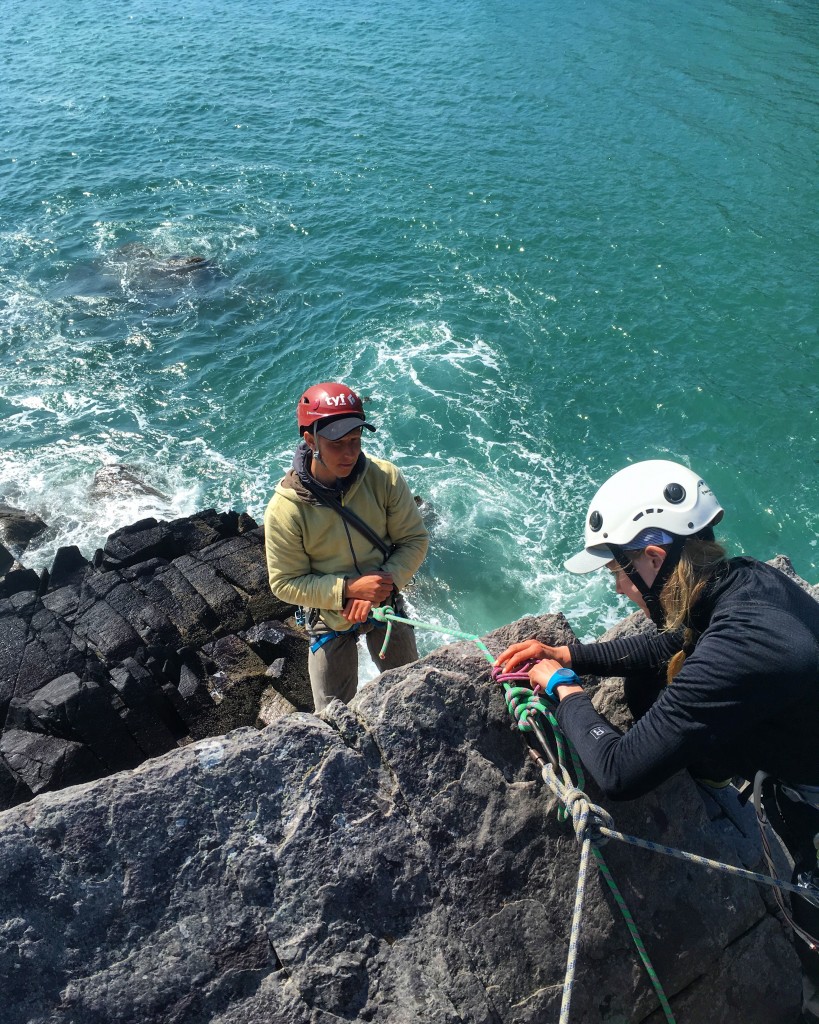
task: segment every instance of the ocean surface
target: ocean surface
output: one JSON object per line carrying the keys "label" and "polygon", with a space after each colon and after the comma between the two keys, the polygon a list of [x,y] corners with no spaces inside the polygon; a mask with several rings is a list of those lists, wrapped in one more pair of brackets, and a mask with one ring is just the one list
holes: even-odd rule
{"label": "ocean surface", "polygon": [[[76,543],[89,557],[112,530],[148,515],[171,519],[206,507],[246,509],[258,519],[296,444],[294,402],[309,383],[341,378],[369,397],[373,453],[394,460],[430,506],[431,552],[410,595],[415,616],[446,627],[481,633],[527,614],[563,610],[580,636],[592,636],[624,612],[604,575],[570,577],[561,563],[580,546],[586,507],[599,482],[632,460],[666,456],[702,473],[727,510],[721,533],[734,553],[789,555],[800,575],[819,583],[819,351],[817,344],[819,221],[819,9],[814,0],[661,0],[505,0],[304,3],[300,0],[74,0],[5,0],[0,37],[0,499],[38,513],[50,526],[24,559],[35,568],[49,565],[58,546]],[[100,493],[94,473],[111,463],[128,463],[159,495]],[[196,257],[210,262],[192,270],[173,262]]]}

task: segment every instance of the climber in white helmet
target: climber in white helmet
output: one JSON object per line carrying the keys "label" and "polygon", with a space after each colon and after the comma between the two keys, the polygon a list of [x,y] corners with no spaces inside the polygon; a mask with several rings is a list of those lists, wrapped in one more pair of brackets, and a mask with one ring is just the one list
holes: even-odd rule
{"label": "climber in white helmet", "polygon": [[[506,673],[529,665],[529,677],[555,704],[557,722],[604,793],[615,800],[642,795],[684,767],[700,778],[754,780],[759,772],[763,807],[795,860],[794,879],[807,893],[792,900],[792,915],[803,972],[803,1021],[819,1022],[819,953],[812,942],[819,933],[819,602],[776,568],[747,557],[727,559],[724,548],[715,541],[713,529],[724,512],[702,477],[684,466],[665,460],[652,460],[628,466],[603,483],[588,508],[583,550],[566,561],[566,569],[579,574],[607,568],[615,577],[617,592],[631,598],[653,621],[658,629],[599,643],[551,647],[534,639],[508,647],[495,662]],[[662,669],[666,684],[653,688],[632,728],[623,734],[595,710],[579,676],[622,676],[644,682]]]}

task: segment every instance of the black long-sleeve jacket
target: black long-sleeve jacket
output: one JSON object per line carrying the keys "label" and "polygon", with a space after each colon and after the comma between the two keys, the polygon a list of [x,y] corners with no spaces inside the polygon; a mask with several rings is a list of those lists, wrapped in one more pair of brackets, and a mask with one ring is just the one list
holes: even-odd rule
{"label": "black long-sleeve jacket", "polygon": [[[697,639],[679,674],[624,736],[595,711],[587,694],[572,694],[560,702],[556,713],[561,729],[573,741],[581,759],[606,795],[614,799],[631,799],[646,793],[678,770],[700,762],[721,767],[724,775],[752,779],[759,769],[793,785],[819,785],[819,603],[777,569],[746,557],[730,560],[713,579],[693,610],[692,623]],[[572,666],[578,674],[621,675],[656,667],[680,646],[678,641],[666,634],[571,646]]]}

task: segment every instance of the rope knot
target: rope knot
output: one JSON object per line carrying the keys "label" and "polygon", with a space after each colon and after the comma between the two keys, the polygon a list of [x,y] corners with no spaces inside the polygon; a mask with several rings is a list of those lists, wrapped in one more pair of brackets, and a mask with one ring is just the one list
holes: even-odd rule
{"label": "rope knot", "polygon": [[603,845],[609,840],[600,833],[600,827],[614,829],[614,822],[610,814],[603,808],[591,802],[588,797],[583,791],[576,788],[567,786],[564,790],[562,797],[567,810],[571,817],[577,840],[582,844],[588,838],[597,848]]}

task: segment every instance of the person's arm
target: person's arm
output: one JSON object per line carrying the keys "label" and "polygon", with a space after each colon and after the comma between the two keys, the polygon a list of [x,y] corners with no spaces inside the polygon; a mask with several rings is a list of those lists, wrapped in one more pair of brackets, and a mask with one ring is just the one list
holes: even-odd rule
{"label": "person's arm", "polygon": [[577,643],[555,647],[543,643],[533,638],[510,646],[499,655],[494,664],[506,672],[512,672],[529,662],[554,661],[561,667],[571,668],[579,675],[614,676],[648,668],[655,669],[666,663],[682,646],[682,636],[679,632],[658,634],[642,634],[622,639],[590,644]]}
{"label": "person's arm", "polygon": [[613,799],[631,799],[645,794],[680,769],[716,753],[771,714],[772,686],[778,666],[781,680],[798,675],[788,663],[789,646],[778,627],[773,610],[754,607],[721,627],[708,629],[671,684],[665,688],[653,706],[623,735],[595,710],[587,694],[573,691],[560,701],[555,715],[561,728],[574,745],[582,761],[605,794]]}
{"label": "person's arm", "polygon": [[391,574],[396,587],[399,591],[403,589],[424,561],[429,547],[429,536],[416,503],[403,476],[394,466],[395,476],[388,490],[386,513],[386,523],[389,539],[397,548],[383,566],[384,571]]}
{"label": "person's arm", "polygon": [[296,508],[287,500],[274,495],[267,507],[264,518],[265,548],[269,582],[272,591],[279,599],[288,603],[312,608],[340,610],[343,606],[345,581],[343,575],[327,574],[318,574],[312,571],[311,563],[304,546],[300,519]]}
{"label": "person's arm", "polygon": [[579,675],[591,675],[606,677],[626,675],[634,671],[655,670],[667,663],[683,646],[683,631],[671,632],[662,631],[637,634],[627,637],[587,644],[576,643],[568,645],[570,665]]}

